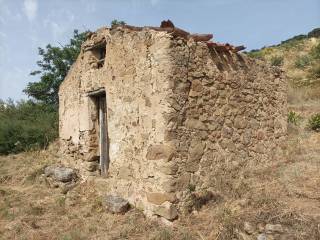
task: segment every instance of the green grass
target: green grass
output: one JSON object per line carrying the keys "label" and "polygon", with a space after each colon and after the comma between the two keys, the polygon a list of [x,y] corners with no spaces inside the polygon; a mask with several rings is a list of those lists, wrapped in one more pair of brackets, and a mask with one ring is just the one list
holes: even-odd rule
{"label": "green grass", "polygon": [[312,115],[308,122],[308,125],[310,129],[316,131],[320,131],[320,115],[319,113],[317,114]]}
{"label": "green grass", "polygon": [[303,69],[311,64],[312,60],[310,56],[308,55],[304,55],[296,59],[295,63],[295,67],[301,69]]}
{"label": "green grass", "polygon": [[299,114],[293,111],[290,111],[288,114],[287,121],[288,119],[288,123],[291,123],[295,125],[299,125],[298,124],[302,118]]}
{"label": "green grass", "polygon": [[281,56],[273,56],[270,61],[271,65],[274,66],[279,66],[283,65],[284,58]]}

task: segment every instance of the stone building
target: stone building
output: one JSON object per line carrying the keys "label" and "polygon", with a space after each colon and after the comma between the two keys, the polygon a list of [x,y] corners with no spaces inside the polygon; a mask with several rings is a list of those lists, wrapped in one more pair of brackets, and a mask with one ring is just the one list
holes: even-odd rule
{"label": "stone building", "polygon": [[252,59],[238,52],[243,47],[234,47],[227,44],[218,44],[210,41],[211,35],[191,34],[173,26],[169,21],[162,23],[161,27],[149,27],[115,26],[111,28],[102,28],[89,35],[83,45],[79,56],[60,87],[59,131],[62,153],[73,157],[69,163],[78,168],[83,176],[95,176],[105,188],[103,192],[117,195],[129,200],[132,205],[143,210],[150,215],[158,215],[170,220],[175,219],[184,208],[190,191],[211,190],[223,178],[223,174],[235,174],[242,169],[279,160],[283,155],[282,146],[286,138],[286,82],[280,70],[259,60]]}

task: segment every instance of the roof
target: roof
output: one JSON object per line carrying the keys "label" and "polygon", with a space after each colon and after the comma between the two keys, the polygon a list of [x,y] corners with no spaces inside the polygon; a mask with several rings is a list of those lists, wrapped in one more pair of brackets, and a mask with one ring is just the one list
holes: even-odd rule
{"label": "roof", "polygon": [[227,51],[237,52],[245,49],[245,47],[243,46],[234,46],[227,43],[224,44],[211,41],[214,35],[210,34],[192,34],[180,28],[175,27],[175,26],[172,21],[168,20],[165,21],[162,21],[160,27],[147,26],[143,27],[139,27],[123,24],[125,25],[115,25],[110,28],[112,29],[116,29],[114,28],[120,27],[128,29],[132,31],[141,31],[145,29],[151,29],[157,31],[162,31],[166,32],[170,34],[174,37],[179,37],[188,40],[192,39],[196,42],[204,42],[206,43],[208,47],[213,48],[220,52]]}

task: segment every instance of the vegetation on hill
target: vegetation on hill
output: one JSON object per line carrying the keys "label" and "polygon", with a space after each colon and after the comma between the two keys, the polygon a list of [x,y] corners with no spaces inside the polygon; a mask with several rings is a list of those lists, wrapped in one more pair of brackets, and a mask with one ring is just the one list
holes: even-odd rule
{"label": "vegetation on hill", "polygon": [[299,35],[287,40],[281,42],[281,44],[265,47],[259,50],[253,50],[247,54],[252,57],[268,61],[272,65],[281,67],[286,73],[291,87],[316,86],[320,86],[320,28],[316,28],[306,35]]}

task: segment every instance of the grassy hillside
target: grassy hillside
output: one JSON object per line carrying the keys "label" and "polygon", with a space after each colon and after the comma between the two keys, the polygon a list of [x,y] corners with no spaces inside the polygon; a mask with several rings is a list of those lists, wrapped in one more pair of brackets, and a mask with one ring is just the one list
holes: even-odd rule
{"label": "grassy hillside", "polygon": [[320,29],[315,29],[307,35],[300,35],[284,41],[280,44],[268,47],[265,47],[259,50],[254,50],[248,53],[249,56],[265,60],[269,62],[272,65],[281,67],[286,73],[289,81],[292,87],[297,87],[315,85],[320,86]]}

